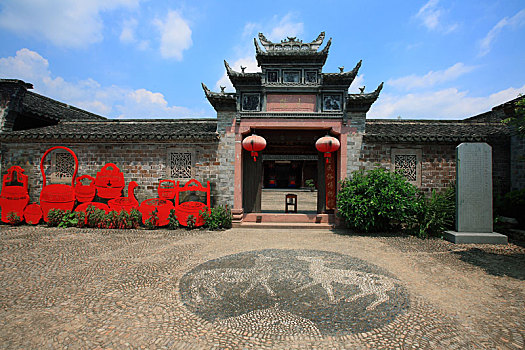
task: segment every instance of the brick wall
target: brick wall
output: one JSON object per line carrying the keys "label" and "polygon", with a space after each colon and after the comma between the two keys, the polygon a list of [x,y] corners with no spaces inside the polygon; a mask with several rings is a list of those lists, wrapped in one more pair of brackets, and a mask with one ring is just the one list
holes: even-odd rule
{"label": "brick wall", "polygon": [[[168,178],[167,159],[167,150],[179,147],[186,147],[194,149],[196,157],[195,168],[195,178],[204,184],[209,180],[212,188],[212,205],[233,203],[233,189],[228,187],[230,183],[224,179],[229,176],[226,169],[232,166],[233,158],[224,148],[223,142],[209,142],[207,143],[133,143],[91,144],[81,143],[53,144],[39,143],[18,143],[2,144],[2,176],[12,164],[22,166],[29,177],[29,186],[31,201],[38,201],[42,185],[42,176],[39,168],[40,160],[45,151],[51,147],[61,145],[71,148],[76,154],[79,160],[79,167],[78,176],[87,174],[96,177],[96,173],[107,163],[115,163],[123,173],[127,185],[131,181],[136,181],[140,186],[135,192],[139,202],[146,199],[158,197],[157,190],[159,180]],[[51,171],[51,155],[47,155],[44,169],[48,175]],[[124,197],[126,194],[127,186],[124,190]]]}
{"label": "brick wall", "polygon": [[516,190],[525,188],[525,137],[513,136],[511,139],[510,149],[511,167],[511,189]]}
{"label": "brick wall", "polygon": [[[421,189],[427,193],[434,189],[440,191],[446,188],[449,184],[455,180],[456,157],[455,154],[456,144],[397,144],[373,143],[364,141],[360,143],[361,138],[357,133],[352,136],[348,138],[349,155],[348,168],[348,174],[350,175],[352,171],[364,169],[371,169],[378,166],[390,170],[391,168],[391,158],[392,148],[408,149],[412,150],[416,149],[421,150]],[[493,185],[495,194],[499,194],[504,193],[509,190],[510,184],[510,160],[507,143],[497,143],[491,145],[493,149]],[[355,162],[355,156],[358,152],[359,157]],[[354,150],[350,149],[354,146]]]}

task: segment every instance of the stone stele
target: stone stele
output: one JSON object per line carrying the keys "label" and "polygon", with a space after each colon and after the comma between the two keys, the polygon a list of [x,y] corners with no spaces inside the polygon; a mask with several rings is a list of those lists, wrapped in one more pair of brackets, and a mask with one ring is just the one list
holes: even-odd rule
{"label": "stone stele", "polygon": [[507,237],[493,232],[492,199],[492,147],[485,143],[462,143],[456,147],[456,158],[457,162],[456,169],[456,232],[447,232],[446,238],[456,243],[491,243],[496,244],[500,243],[507,244]]}

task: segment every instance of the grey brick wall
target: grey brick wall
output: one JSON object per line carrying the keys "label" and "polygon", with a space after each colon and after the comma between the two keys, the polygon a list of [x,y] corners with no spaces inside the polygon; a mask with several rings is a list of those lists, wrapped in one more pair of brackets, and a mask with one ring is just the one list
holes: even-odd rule
{"label": "grey brick wall", "polygon": [[512,136],[510,146],[510,167],[511,175],[510,173],[511,189],[514,190],[521,189],[525,188],[525,138],[518,136]]}

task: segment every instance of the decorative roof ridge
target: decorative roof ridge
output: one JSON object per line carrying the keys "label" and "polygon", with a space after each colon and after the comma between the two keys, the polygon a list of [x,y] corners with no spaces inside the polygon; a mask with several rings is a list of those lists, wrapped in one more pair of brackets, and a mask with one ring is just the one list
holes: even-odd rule
{"label": "decorative roof ridge", "polygon": [[344,72],[332,73],[322,73],[323,76],[336,77],[351,77],[355,78],[362,64],[362,60],[360,60],[352,70]]}
{"label": "decorative roof ridge", "polygon": [[263,53],[264,53],[264,52],[259,45],[256,38],[254,38],[254,43],[256,51],[256,55]]}
{"label": "decorative roof ridge", "polygon": [[379,94],[383,87],[384,83],[383,81],[376,89],[376,90],[370,93],[350,94],[348,94],[348,100],[357,101],[370,100],[374,100],[378,98]]}
{"label": "decorative roof ridge", "polygon": [[[226,68],[227,73],[229,77],[260,77],[261,73],[262,72],[251,72],[247,73],[243,72],[238,72],[232,69],[231,67],[226,60],[224,60],[224,64]],[[243,68],[245,67],[240,67]]]}
{"label": "decorative roof ridge", "polygon": [[218,92],[213,92],[203,83],[201,83],[203,89],[207,98],[209,99],[211,98],[218,99],[216,98],[227,99],[231,99],[235,100],[236,98],[236,93]]}
{"label": "decorative roof ridge", "polygon": [[322,54],[328,54],[328,52],[332,42],[332,38],[329,38],[329,39],[326,45],[321,51]]}
{"label": "decorative roof ridge", "polygon": [[[279,43],[275,43],[269,40],[265,37],[263,33],[258,33],[258,37],[261,44],[263,46],[267,53],[275,51],[281,52],[286,51],[311,51],[308,53],[316,52],[322,44],[324,40],[325,36],[325,32],[323,30],[316,39],[309,43],[305,43],[301,40],[297,39],[297,37],[288,37],[284,39]],[[256,39],[254,39],[255,44],[257,53],[265,53],[259,46]],[[331,37],[325,49],[321,52],[327,52],[330,45]]]}
{"label": "decorative roof ridge", "polygon": [[2,78],[1,80],[0,78],[0,84],[4,83],[5,84],[15,84],[20,85],[27,89],[33,89],[33,84],[25,82],[25,81],[18,79],[6,79]]}

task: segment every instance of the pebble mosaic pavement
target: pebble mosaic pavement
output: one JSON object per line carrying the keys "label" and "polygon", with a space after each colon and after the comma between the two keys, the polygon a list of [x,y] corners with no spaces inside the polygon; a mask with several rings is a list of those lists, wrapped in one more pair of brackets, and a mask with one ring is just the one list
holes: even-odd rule
{"label": "pebble mosaic pavement", "polygon": [[110,349],[133,348],[158,349],[243,349],[247,348],[278,349],[523,349],[525,333],[525,248],[512,244],[506,246],[456,245],[438,240],[421,240],[411,237],[391,237],[349,236],[326,230],[316,230],[285,232],[278,230],[236,229],[221,232],[193,231],[97,230],[24,227],[12,228],[2,224],[0,236],[0,347],[32,349]]}

